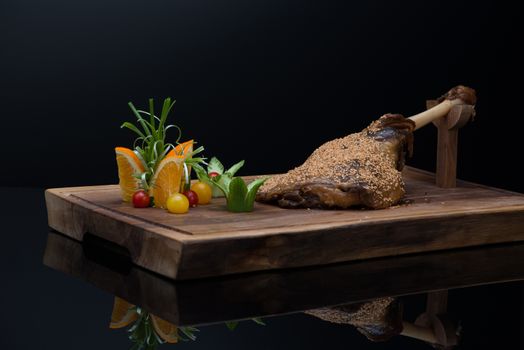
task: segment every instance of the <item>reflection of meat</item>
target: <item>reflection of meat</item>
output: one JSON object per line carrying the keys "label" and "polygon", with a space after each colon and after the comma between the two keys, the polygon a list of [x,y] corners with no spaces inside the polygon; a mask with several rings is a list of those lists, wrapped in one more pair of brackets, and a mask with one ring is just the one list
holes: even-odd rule
{"label": "reflection of meat", "polygon": [[388,340],[392,337],[401,333],[403,329],[402,316],[402,305],[397,299],[391,298],[381,298],[370,302],[351,304],[330,308],[325,308],[306,311],[306,313],[319,318],[325,321],[341,324],[349,324],[354,326],[371,341],[384,341]]}
{"label": "reflection of meat", "polygon": [[328,142],[320,147],[300,166],[285,174],[272,177],[261,187],[256,199],[262,202],[275,203],[282,207],[291,208],[347,208],[353,206],[364,206],[372,208],[384,208],[396,204],[405,194],[404,185],[400,172],[404,165],[406,151],[412,153],[412,132],[416,126],[414,122],[399,115],[388,114],[383,116],[361,132]]}

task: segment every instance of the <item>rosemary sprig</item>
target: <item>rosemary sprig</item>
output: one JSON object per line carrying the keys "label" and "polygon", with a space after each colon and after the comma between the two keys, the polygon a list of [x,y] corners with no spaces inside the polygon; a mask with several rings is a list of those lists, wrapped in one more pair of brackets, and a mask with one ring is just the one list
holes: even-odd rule
{"label": "rosemary sprig", "polygon": [[176,101],[170,98],[166,98],[163,103],[160,116],[155,115],[154,106],[154,99],[149,98],[149,111],[140,110],[136,109],[132,102],[127,103],[137,119],[137,125],[130,122],[124,122],[120,128],[126,128],[134,132],[137,136],[134,142],[134,151],[146,170],[142,173],[134,175],[141,180],[142,187],[147,190],[150,186],[150,181],[154,174],[160,162],[174,146],[172,143],[166,142],[167,131],[172,128],[177,129],[178,133],[175,144],[179,143],[181,136],[181,130],[177,125],[173,124],[166,125],[167,118]]}

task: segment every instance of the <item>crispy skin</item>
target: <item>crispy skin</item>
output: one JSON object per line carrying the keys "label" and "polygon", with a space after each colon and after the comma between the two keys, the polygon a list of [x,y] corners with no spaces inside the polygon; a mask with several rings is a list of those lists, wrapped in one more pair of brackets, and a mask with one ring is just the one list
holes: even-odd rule
{"label": "crispy skin", "polygon": [[257,195],[257,201],[275,204],[285,208],[322,208],[326,209],[347,208],[355,206],[362,206],[376,209],[385,208],[398,203],[405,194],[401,173],[404,164],[406,153],[412,154],[414,122],[397,114],[388,114],[383,116],[361,132],[328,142],[320,147],[300,166],[284,174],[274,176],[263,185]]}
{"label": "crispy skin", "polygon": [[475,105],[477,100],[476,95],[476,91],[473,89],[462,85],[458,85],[439,98],[438,101],[439,103],[445,100],[449,100],[460,99],[465,103],[471,105]]}

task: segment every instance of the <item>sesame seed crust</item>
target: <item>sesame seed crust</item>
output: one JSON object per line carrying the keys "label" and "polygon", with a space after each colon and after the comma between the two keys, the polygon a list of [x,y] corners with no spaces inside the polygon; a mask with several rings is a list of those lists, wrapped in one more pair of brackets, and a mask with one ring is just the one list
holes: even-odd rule
{"label": "sesame seed crust", "polygon": [[284,174],[272,177],[262,186],[257,197],[259,201],[276,203],[283,207],[296,208],[346,208],[357,205],[361,205],[373,208],[384,208],[394,205],[403,197],[405,192],[401,172],[404,162],[404,148],[411,150],[413,123],[400,115],[386,114],[361,132],[327,142],[314,151],[302,165]]}

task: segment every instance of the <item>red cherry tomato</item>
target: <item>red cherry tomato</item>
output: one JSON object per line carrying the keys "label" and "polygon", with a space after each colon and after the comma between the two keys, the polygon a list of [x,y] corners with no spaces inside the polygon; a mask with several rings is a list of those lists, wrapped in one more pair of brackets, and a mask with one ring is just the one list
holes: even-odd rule
{"label": "red cherry tomato", "polygon": [[189,206],[192,207],[196,207],[199,201],[198,195],[195,191],[191,190],[188,190],[183,193],[187,198],[189,202]]}
{"label": "red cherry tomato", "polygon": [[219,175],[219,173],[215,172],[211,172],[207,175],[211,178],[213,178]]}
{"label": "red cherry tomato", "polygon": [[150,203],[150,197],[148,193],[146,191],[142,190],[138,190],[133,194],[132,199],[133,206],[136,208],[144,208],[149,207]]}

